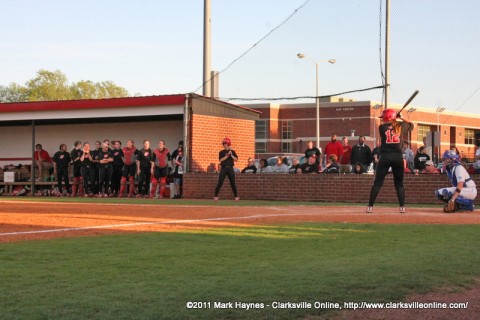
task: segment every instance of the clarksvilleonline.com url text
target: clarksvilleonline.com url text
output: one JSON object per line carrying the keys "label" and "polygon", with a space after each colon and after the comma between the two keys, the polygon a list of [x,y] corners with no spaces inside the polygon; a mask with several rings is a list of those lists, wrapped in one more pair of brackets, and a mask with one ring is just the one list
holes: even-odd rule
{"label": "clarksvilleonline.com url text", "polygon": [[346,302],[340,303],[336,302],[320,301],[309,302],[305,301],[295,302],[284,301],[286,302],[276,301],[266,303],[262,302],[227,301],[190,301],[185,304],[188,309],[243,309],[247,310],[258,309],[336,309],[340,310],[345,309],[350,309],[354,310],[361,309],[468,309],[468,302],[452,302],[448,303],[444,302],[388,302],[384,303],[374,302]]}

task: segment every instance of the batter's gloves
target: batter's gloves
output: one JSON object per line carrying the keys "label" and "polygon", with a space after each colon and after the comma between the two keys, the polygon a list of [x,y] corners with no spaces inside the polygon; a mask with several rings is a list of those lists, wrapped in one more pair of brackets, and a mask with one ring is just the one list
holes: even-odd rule
{"label": "batter's gloves", "polygon": [[449,200],[444,206],[444,212],[447,213],[454,213],[456,208],[456,205],[454,200]]}

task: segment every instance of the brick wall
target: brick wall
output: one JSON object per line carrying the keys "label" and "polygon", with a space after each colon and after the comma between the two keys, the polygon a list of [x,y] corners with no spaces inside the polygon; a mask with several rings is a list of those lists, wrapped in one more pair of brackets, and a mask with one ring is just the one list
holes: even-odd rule
{"label": "brick wall", "polygon": [[248,158],[254,155],[254,138],[255,122],[252,120],[248,120],[218,117],[193,114],[191,124],[190,172],[212,172],[217,168],[219,151],[223,148],[221,142],[225,137],[229,137],[232,141],[232,149],[236,152],[239,157],[239,163],[237,166],[243,168]]}
{"label": "brick wall", "polygon": [[[325,201],[354,202],[367,204],[374,177],[373,175],[359,175],[327,174],[309,175],[279,174],[237,174],[236,179],[239,197],[245,200],[275,200],[298,201]],[[406,203],[440,203],[434,196],[434,191],[442,187],[451,186],[446,175],[406,175],[404,183],[406,191]],[[208,199],[212,198],[218,179],[218,174],[210,173],[189,173],[184,176],[184,195],[188,198],[199,198]],[[376,202],[391,203],[398,203],[393,183],[392,175],[388,175],[378,197]],[[232,199],[233,197],[228,179],[227,177],[218,197],[225,199]],[[480,174],[472,175],[478,188],[480,188]],[[475,204],[480,205],[480,201],[478,197]]]}

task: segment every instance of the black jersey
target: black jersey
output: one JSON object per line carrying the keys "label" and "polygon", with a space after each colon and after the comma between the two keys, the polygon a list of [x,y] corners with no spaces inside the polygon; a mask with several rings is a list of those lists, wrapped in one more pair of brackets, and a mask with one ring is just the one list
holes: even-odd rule
{"label": "black jersey", "polygon": [[83,152],[82,150],[74,148],[71,152],[71,160],[72,160],[74,165],[76,166],[80,166],[81,164],[80,157],[82,156]]}
{"label": "black jersey", "polygon": [[[107,160],[112,159],[113,161],[113,151],[110,149],[106,150],[108,151],[103,151],[103,149],[100,149],[97,153],[97,158],[99,161],[103,160]],[[108,166],[112,165],[112,161],[106,163],[102,163],[100,162],[99,165],[103,167],[104,166]]]}
{"label": "black jersey", "polygon": [[379,125],[379,131],[381,139],[381,153],[398,153],[402,154],[402,148],[401,143],[402,145],[401,137],[402,133],[411,131],[413,129],[413,125],[409,123],[401,122],[403,123],[397,123],[397,125],[393,125],[392,123],[387,123]]}
{"label": "black jersey", "polygon": [[67,168],[71,160],[70,154],[66,151],[60,151],[56,152],[53,158],[53,160],[56,164],[58,168]]}
{"label": "black jersey", "polygon": [[81,162],[81,166],[84,167],[93,166],[94,162],[92,161],[94,160],[93,156],[89,153],[86,153],[85,152],[83,161]]}
{"label": "black jersey", "polygon": [[150,168],[151,166],[151,162],[153,159],[153,153],[151,149],[150,148],[146,149],[142,148],[144,149],[139,150],[137,156],[137,161],[141,162],[140,163],[140,167],[146,168]]}
{"label": "black jersey", "polygon": [[[234,161],[232,157],[230,155],[227,159],[221,162],[221,166],[224,167],[233,167],[234,165]],[[219,151],[219,159],[224,158],[230,151],[232,155],[238,159],[238,157],[234,150],[230,149],[231,150],[224,150],[226,149]]]}
{"label": "black jersey", "polygon": [[117,167],[123,167],[123,159],[122,159],[124,155],[123,151],[120,149],[114,149],[112,150],[113,156],[113,165]]}

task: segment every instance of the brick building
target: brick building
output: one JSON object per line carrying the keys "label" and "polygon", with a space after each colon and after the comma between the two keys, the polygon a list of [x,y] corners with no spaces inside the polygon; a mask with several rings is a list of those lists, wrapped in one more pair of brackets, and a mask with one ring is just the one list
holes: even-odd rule
{"label": "brick building", "polygon": [[[244,106],[261,111],[260,119],[256,120],[255,141],[255,152],[257,158],[265,158],[280,154],[303,153],[309,140],[316,141],[316,103],[287,104],[265,103],[263,104],[248,104]],[[428,147],[428,152],[435,155],[439,152],[435,142],[441,138],[440,153],[454,146],[468,158],[473,158],[474,153],[473,140],[474,132],[480,130],[480,115],[445,111],[438,113],[433,109],[410,105],[401,113],[415,123],[415,129],[408,135],[404,136],[403,140],[410,141],[414,151],[425,143]],[[330,98],[320,100],[320,139],[322,150],[330,140],[331,134],[336,133],[339,140],[343,136],[348,136],[351,145],[356,144],[359,136],[366,136],[367,143],[373,148],[375,139],[378,134],[379,117],[382,109],[376,109],[377,102],[369,101],[356,101],[340,98]],[[390,104],[389,108],[400,109],[402,105]],[[440,135],[432,133],[437,131],[438,126]],[[432,135],[434,148],[432,148]]]}
{"label": "brick building", "polygon": [[242,160],[254,154],[254,136],[255,122],[259,117],[259,112],[254,110],[194,94],[179,94],[175,95],[88,100],[15,103],[0,103],[0,164],[31,164],[35,143],[41,143],[51,156],[58,150],[60,144],[64,143],[71,148],[76,140],[87,141],[91,143],[105,139],[120,140],[125,144],[126,140],[133,139],[137,147],[141,148],[143,140],[150,140],[152,149],[156,147],[160,139],[165,140],[167,147],[172,150],[176,148],[178,141],[184,140],[187,154],[187,171],[206,172],[215,166],[218,161],[218,151],[222,149],[221,140],[226,136],[230,137],[234,148]]}

